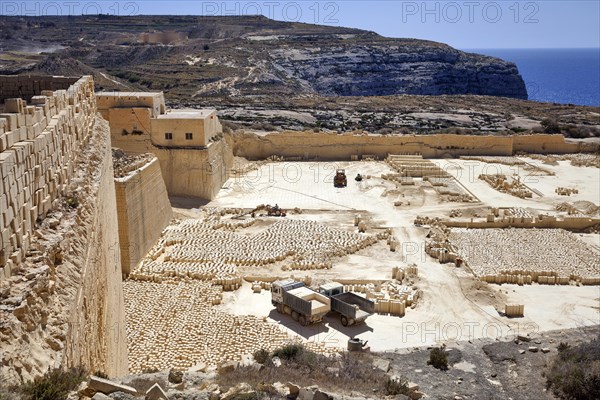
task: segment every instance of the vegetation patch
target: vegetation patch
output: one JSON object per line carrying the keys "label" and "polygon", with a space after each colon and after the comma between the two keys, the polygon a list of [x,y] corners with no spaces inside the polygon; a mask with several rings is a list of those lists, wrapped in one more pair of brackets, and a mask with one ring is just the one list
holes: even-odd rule
{"label": "vegetation patch", "polygon": [[435,347],[431,349],[430,354],[430,358],[427,365],[431,365],[435,368],[444,371],[448,370],[448,353],[445,349],[445,345],[440,347]]}
{"label": "vegetation patch", "polygon": [[58,369],[49,370],[46,374],[39,378],[27,383],[20,387],[18,391],[22,392],[28,400],[61,400],[66,399],[69,393],[74,390],[86,379],[87,375],[86,371],[82,368],[73,368],[68,370]]}
{"label": "vegetation patch", "polygon": [[[407,380],[400,377],[391,378],[383,371],[373,367],[373,356],[368,353],[354,353],[346,352],[337,357],[328,357],[308,350],[300,344],[290,344],[277,349],[271,353],[264,350],[257,351],[254,355],[256,361],[264,366],[259,369],[253,366],[241,367],[233,371],[220,374],[217,378],[217,382],[224,391],[241,383],[247,383],[258,391],[267,384],[272,384],[276,382],[290,382],[303,387],[315,385],[322,389],[341,392],[350,389],[371,396],[407,394],[408,390]],[[282,364],[272,362],[274,357],[280,358]]]}
{"label": "vegetation patch", "polygon": [[567,400],[585,400],[600,399],[600,339],[595,339],[590,342],[580,344],[572,348],[568,343],[561,343],[558,347],[558,355],[554,357],[548,368],[545,372],[546,381],[546,385],[557,397]]}

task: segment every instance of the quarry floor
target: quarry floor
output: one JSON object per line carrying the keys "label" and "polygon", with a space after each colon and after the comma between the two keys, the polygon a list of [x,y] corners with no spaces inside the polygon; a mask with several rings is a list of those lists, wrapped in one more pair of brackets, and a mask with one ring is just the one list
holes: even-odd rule
{"label": "quarry floor", "polygon": [[[589,167],[574,167],[567,161],[559,161],[557,165],[542,164],[536,160],[522,158],[539,169],[524,169],[518,166],[459,159],[433,161],[451,174],[478,202],[466,203],[444,202],[432,187],[398,186],[388,180],[381,179],[381,174],[393,172],[386,163],[373,161],[349,162],[276,162],[261,165],[256,170],[228,179],[216,199],[207,204],[193,199],[171,199],[177,219],[202,218],[208,208],[241,208],[250,210],[261,204],[276,204],[287,210],[300,209],[302,213],[290,212],[286,218],[318,221],[337,228],[355,231],[354,218],[358,213],[367,221],[368,233],[390,228],[401,245],[392,253],[384,240],[354,254],[334,259],[332,269],[303,271],[282,271],[278,266],[246,267],[241,271],[244,276],[298,277],[311,276],[313,283],[344,279],[391,279],[391,268],[418,265],[418,276],[411,281],[424,293],[415,308],[408,308],[404,317],[377,315],[370,316],[364,324],[344,328],[336,315],[329,314],[322,323],[303,328],[289,317],[276,313],[270,301],[270,291],[253,294],[250,283],[244,282],[241,288],[232,292],[224,292],[221,305],[216,306],[220,311],[235,315],[254,315],[282,328],[292,336],[334,347],[345,348],[348,337],[357,337],[367,341],[373,351],[384,351],[440,343],[451,343],[467,340],[514,336],[520,334],[575,328],[600,324],[600,286],[499,285],[482,283],[467,270],[438,262],[424,253],[424,244],[429,229],[413,225],[416,215],[448,218],[451,210],[461,210],[465,219],[475,215],[485,217],[490,207],[521,207],[533,213],[556,213],[555,207],[558,203],[583,201],[600,204],[600,169]],[[512,175],[518,171],[521,181],[537,193],[530,199],[522,199],[497,191],[478,178],[480,173]],[[499,313],[507,303],[525,305],[525,318],[506,318]],[[343,188],[333,188],[333,177],[337,168],[345,168],[349,186]],[[577,234],[587,243],[600,250],[600,234]],[[577,188],[579,193],[566,197],[555,194],[555,187]],[[540,175],[539,168],[553,172],[553,176]],[[353,179],[359,173],[365,177],[361,183]],[[400,206],[393,205],[398,200],[404,203]],[[275,217],[262,217],[271,220]]]}
{"label": "quarry floor", "polygon": [[[344,329],[335,315],[326,317],[325,323],[303,328],[288,317],[277,314],[270,303],[270,293],[253,294],[247,282],[239,291],[225,293],[221,308],[229,313],[264,317],[285,327],[290,333],[311,341],[320,341],[332,346],[345,347],[347,338],[355,336],[368,341],[373,350],[381,351],[435,343],[499,336],[509,336],[519,333],[581,327],[600,323],[600,290],[599,286],[491,285],[481,283],[466,270],[439,263],[424,253],[424,242],[428,229],[414,226],[413,221],[417,215],[447,217],[451,210],[480,211],[482,217],[488,207],[522,207],[535,212],[554,212],[554,206],[562,202],[587,201],[600,204],[600,169],[589,167],[574,167],[567,161],[559,161],[557,165],[547,165],[533,159],[519,158],[538,169],[524,169],[522,165],[510,165],[459,159],[433,161],[454,176],[480,202],[472,203],[441,202],[435,190],[428,188],[403,187],[400,194],[388,191],[395,189],[393,184],[380,178],[381,174],[393,172],[384,162],[290,162],[270,163],[246,174],[229,179],[215,200],[205,207],[236,207],[251,209],[260,204],[276,204],[288,210],[296,208],[303,210],[302,214],[288,214],[288,218],[311,219],[353,230],[353,216],[360,214],[369,220],[369,225],[379,228],[391,228],[401,244],[401,251],[390,252],[388,246],[383,242],[336,261],[331,270],[295,271],[297,276],[310,275],[318,280],[351,279],[389,279],[392,266],[418,265],[419,273],[415,283],[424,294],[415,309],[408,309],[404,318],[374,314],[364,324]],[[512,175],[516,172],[521,176],[521,181],[544,196],[522,199],[497,191],[476,177],[483,173]],[[497,313],[506,303],[525,304],[525,318],[509,319]],[[345,188],[333,188],[333,176],[337,168],[345,168],[349,185]],[[192,219],[199,214],[192,203],[174,210]],[[556,195],[555,187],[577,188],[579,193],[568,197]],[[582,239],[596,246],[600,245],[599,234],[581,234]],[[410,205],[394,207],[394,200],[410,200]],[[352,179],[359,173],[368,178],[360,182]],[[540,170],[552,171],[554,176],[545,176]],[[271,271],[280,276],[286,276],[280,271]]]}

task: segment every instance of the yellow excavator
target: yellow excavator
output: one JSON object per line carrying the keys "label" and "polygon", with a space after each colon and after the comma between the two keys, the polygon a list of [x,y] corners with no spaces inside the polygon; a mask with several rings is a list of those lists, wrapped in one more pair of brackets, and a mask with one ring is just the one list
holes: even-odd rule
{"label": "yellow excavator", "polygon": [[287,211],[279,207],[277,203],[275,206],[261,204],[252,210],[244,213],[233,218],[240,218],[246,215],[250,214],[254,218],[258,212],[262,211],[266,211],[268,216],[281,217],[287,217]]}

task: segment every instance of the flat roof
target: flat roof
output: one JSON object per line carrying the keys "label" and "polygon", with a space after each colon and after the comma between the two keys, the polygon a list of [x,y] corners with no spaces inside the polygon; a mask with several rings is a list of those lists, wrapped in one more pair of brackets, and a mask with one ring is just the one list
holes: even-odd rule
{"label": "flat roof", "polygon": [[123,97],[146,97],[150,96],[151,97],[158,96],[162,95],[162,92],[126,92],[114,91],[112,92],[98,92],[97,95],[98,96]]}
{"label": "flat roof", "polygon": [[217,110],[211,109],[196,109],[184,110],[178,109],[176,110],[172,110],[158,116],[157,115],[157,119],[204,119]]}
{"label": "flat roof", "polygon": [[342,286],[344,286],[337,282],[329,282],[331,283],[326,283],[320,286],[321,289],[326,290],[331,290],[339,287]]}

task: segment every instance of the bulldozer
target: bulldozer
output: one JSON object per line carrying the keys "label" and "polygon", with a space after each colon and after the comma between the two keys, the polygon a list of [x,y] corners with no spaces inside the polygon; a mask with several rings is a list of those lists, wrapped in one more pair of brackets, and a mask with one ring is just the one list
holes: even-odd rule
{"label": "bulldozer", "polygon": [[287,217],[287,210],[280,208],[277,204],[274,206],[261,204],[254,209],[248,212],[242,214],[236,217],[241,217],[250,214],[254,218],[261,211],[267,211],[267,216],[282,217]]}
{"label": "bulldozer", "polygon": [[266,205],[266,210],[269,216],[281,217],[285,217],[287,214],[286,210],[282,209],[276,204],[275,206]]}
{"label": "bulldozer", "polygon": [[336,169],[336,174],[334,178],[334,187],[346,187],[347,185],[347,178],[344,169]]}

